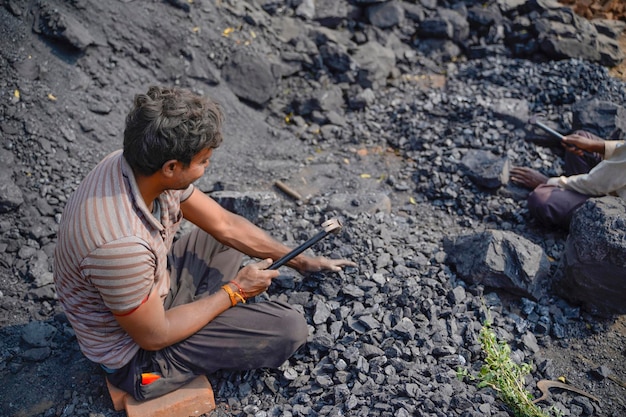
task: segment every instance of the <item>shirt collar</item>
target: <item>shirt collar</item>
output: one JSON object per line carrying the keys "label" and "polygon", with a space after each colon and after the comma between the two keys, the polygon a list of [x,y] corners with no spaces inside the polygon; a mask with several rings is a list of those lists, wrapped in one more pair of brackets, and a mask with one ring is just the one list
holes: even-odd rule
{"label": "shirt collar", "polygon": [[137,211],[141,212],[146,219],[151,225],[159,230],[165,229],[164,227],[158,219],[156,219],[145,203],[139,190],[133,170],[123,156],[121,149],[120,151],[121,169],[123,175],[127,182],[133,203]]}

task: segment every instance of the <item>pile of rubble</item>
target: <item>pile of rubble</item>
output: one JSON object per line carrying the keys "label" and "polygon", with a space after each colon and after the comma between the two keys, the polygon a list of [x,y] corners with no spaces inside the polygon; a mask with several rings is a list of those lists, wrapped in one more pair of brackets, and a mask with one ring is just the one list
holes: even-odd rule
{"label": "pile of rubble", "polygon": [[[623,389],[612,382],[626,374],[623,337],[578,304],[614,299],[619,309],[619,292],[592,297],[587,280],[560,281],[576,298],[572,304],[539,284],[565,265],[582,278],[588,276],[579,254],[623,253],[625,223],[621,206],[609,200],[597,203],[573,230],[572,236],[533,227],[521,189],[471,162],[485,160],[533,167],[554,176],[563,170],[558,150],[532,143],[524,125],[530,114],[542,114],[550,125],[564,133],[587,126],[578,116],[612,109],[610,124],[621,123],[626,107],[625,83],[609,76],[605,67],[624,61],[616,42],[624,22],[600,19],[591,23],[553,0],[286,1],[250,0],[140,2],[83,0],[70,2],[6,0],[0,10],[0,92],[7,100],[0,101],[1,160],[0,219],[0,415],[122,417],[112,409],[101,369],[80,354],[75,335],[56,299],[51,272],[57,225],[69,193],[104,154],[119,147],[125,112],[134,93],[152,83],[176,84],[204,92],[219,101],[226,113],[225,142],[212,159],[210,173],[196,184],[211,196],[232,191],[254,221],[291,247],[303,242],[325,218],[341,217],[346,230],[315,247],[315,253],[353,259],[359,265],[336,274],[301,276],[286,269],[265,296],[299,306],[309,323],[309,342],[279,369],[211,374],[216,399],[229,416],[345,416],[506,417],[510,415],[495,391],[458,376],[459,369],[477,373],[485,360],[478,334],[488,316],[500,340],[510,345],[514,361],[534,364],[526,388],[538,396],[535,381],[566,376],[569,382],[603,401],[556,391],[547,404],[565,415],[610,417],[626,415]],[[279,179],[304,197],[297,202],[270,191]],[[593,231],[607,238],[603,245],[588,245]]]}

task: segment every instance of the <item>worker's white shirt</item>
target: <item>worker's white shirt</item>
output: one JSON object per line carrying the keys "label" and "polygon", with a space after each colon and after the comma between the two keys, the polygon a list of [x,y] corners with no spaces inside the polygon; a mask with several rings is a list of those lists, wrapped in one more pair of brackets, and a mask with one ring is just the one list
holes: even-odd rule
{"label": "worker's white shirt", "polygon": [[604,159],[587,174],[583,174],[568,176],[553,177],[548,180],[547,184],[574,191],[585,195],[594,196],[613,195],[626,199],[626,143],[623,141],[605,141],[605,150]]}

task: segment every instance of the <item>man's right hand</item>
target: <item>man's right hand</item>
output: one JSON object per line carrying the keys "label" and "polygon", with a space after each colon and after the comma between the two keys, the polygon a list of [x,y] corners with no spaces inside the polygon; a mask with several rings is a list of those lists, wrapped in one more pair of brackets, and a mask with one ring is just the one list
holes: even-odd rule
{"label": "man's right hand", "polygon": [[584,136],[579,135],[574,133],[570,135],[565,136],[562,141],[564,146],[567,151],[574,153],[580,156],[582,156],[585,151],[592,153],[597,153],[603,156],[605,149],[604,142],[600,140],[594,140]]}
{"label": "man's right hand", "polygon": [[266,269],[273,263],[273,260],[268,258],[259,262],[248,264],[239,271],[236,277],[233,281],[237,283],[245,293],[246,297],[253,297],[266,291],[271,284],[272,280],[279,275],[279,270],[270,270]]}
{"label": "man's right hand", "polygon": [[534,189],[539,185],[547,183],[548,177],[535,170],[531,168],[523,167],[513,167],[511,170],[511,175],[510,177],[512,181],[520,185],[530,189]]}

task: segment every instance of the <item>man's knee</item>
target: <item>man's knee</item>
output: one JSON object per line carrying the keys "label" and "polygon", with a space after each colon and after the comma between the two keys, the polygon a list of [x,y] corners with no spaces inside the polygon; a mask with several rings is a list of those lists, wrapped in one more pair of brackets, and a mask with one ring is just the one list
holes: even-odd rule
{"label": "man's knee", "polygon": [[294,350],[296,349],[305,343],[308,337],[308,326],[305,317],[297,310],[291,307],[290,306],[283,317],[281,329],[283,330],[282,335],[286,342],[294,346]]}
{"label": "man's knee", "polygon": [[531,216],[535,218],[539,223],[545,226],[558,226],[562,222],[558,219],[559,215],[554,209],[550,203],[550,199],[552,192],[552,187],[546,186],[539,186],[527,196],[527,207]]}
{"label": "man's knee", "polygon": [[540,213],[544,211],[552,191],[551,187],[543,186],[539,186],[527,196],[527,205],[528,209],[531,214]]}
{"label": "man's knee", "polygon": [[527,199],[527,204],[529,212],[538,222],[545,226],[558,227],[568,229],[573,212],[585,202],[589,197],[572,191],[561,189],[555,186],[551,186],[544,184],[537,187],[534,191],[530,193]]}

